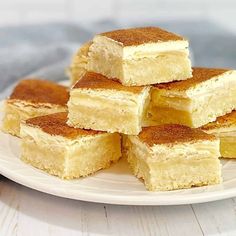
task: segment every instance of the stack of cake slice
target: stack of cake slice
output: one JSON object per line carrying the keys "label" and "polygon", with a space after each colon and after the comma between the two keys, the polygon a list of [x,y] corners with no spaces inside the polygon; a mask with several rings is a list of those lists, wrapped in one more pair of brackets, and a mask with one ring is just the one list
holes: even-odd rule
{"label": "stack of cake slice", "polygon": [[[234,144],[235,129],[236,90],[236,71],[227,69],[192,68],[189,56],[188,41],[180,36],[155,27],[138,28],[119,30],[98,34],[90,41],[84,44],[73,58],[69,71],[72,87],[70,88],[68,102],[65,110],[54,110],[38,117],[34,115],[17,119],[21,120],[22,154],[22,160],[59,177],[69,179],[89,175],[101,169],[109,167],[111,163],[118,161],[122,153],[127,160],[134,175],[143,180],[147,189],[151,191],[158,191],[171,190],[221,183],[221,171],[220,156],[236,158]],[[6,109],[5,121],[12,119],[12,114]],[[5,131],[14,134],[19,134],[9,131],[5,122]],[[14,96],[6,101],[9,105]],[[52,91],[51,96],[56,95]],[[29,97],[25,100],[30,101]]]}
{"label": "stack of cake slice", "polygon": [[69,96],[69,92],[67,87],[43,80],[35,78],[21,80],[13,91],[11,95],[5,102],[5,112],[2,129],[5,132],[22,138],[21,153],[21,159],[25,162],[33,166],[64,179],[71,179],[89,175],[101,169],[109,167],[113,162],[117,162],[121,156],[121,139],[119,133],[109,133],[100,131],[80,129],[71,127],[66,124],[68,113],[67,104]]}
{"label": "stack of cake slice", "polygon": [[74,127],[87,128],[101,130],[109,132],[118,132],[130,135],[138,135],[144,125],[149,110],[150,98],[150,85],[157,84],[165,82],[185,80],[192,76],[191,64],[189,58],[188,41],[182,37],[156,27],[147,27],[113,31],[96,35],[92,41],[82,46],[82,48],[74,57],[70,70],[71,82],[75,83],[70,92],[68,124]]}
{"label": "stack of cake slice", "polygon": [[[155,27],[112,31],[96,35],[92,41],[82,47],[85,48],[83,55],[79,52],[73,61],[70,70],[71,81],[75,83],[70,92],[70,98],[68,104],[68,125],[75,127],[88,128],[110,132],[118,132],[123,134],[123,151],[134,173],[138,178],[142,178],[148,190],[169,190],[221,183],[221,174],[219,144],[218,138],[195,128],[215,120],[219,116],[231,111],[235,108],[234,87],[234,71],[221,69],[194,68],[192,73],[191,64],[189,58],[188,41],[182,37]],[[86,62],[77,66],[80,72],[80,76],[76,76],[75,70],[78,57],[83,57]],[[215,94],[216,88],[220,89],[219,94]],[[220,102],[224,96],[224,103]],[[227,88],[232,88],[229,92]]]}

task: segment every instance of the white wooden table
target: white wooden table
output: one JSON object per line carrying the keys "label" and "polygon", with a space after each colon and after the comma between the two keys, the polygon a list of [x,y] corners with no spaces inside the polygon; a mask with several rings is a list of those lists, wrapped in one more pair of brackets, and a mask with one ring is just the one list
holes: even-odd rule
{"label": "white wooden table", "polygon": [[39,236],[50,236],[54,235],[58,236],[89,235],[120,235],[124,236],[167,235],[181,236],[210,235],[236,235],[236,198],[227,200],[209,203],[192,205],[174,206],[147,207],[137,206],[121,206],[90,203],[60,198],[35,191],[17,184],[2,177],[0,179],[0,236]]}

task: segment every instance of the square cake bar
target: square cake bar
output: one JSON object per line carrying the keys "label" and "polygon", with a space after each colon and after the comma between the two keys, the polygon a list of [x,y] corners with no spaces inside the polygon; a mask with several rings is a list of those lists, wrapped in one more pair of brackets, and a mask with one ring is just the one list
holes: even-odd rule
{"label": "square cake bar", "polygon": [[125,149],[127,158],[131,168],[135,176],[144,180],[146,188],[151,191],[162,191],[189,188],[196,186],[202,186],[206,185],[217,184],[221,182],[221,166],[219,158],[220,154],[219,149],[219,140],[214,136],[205,133],[199,129],[193,129],[189,127],[181,125],[162,125],[144,128],[138,136],[127,136],[125,140]]}
{"label": "square cake bar", "polygon": [[220,141],[220,149],[221,157],[228,158],[236,158],[236,111],[234,111],[221,117],[218,117],[216,121],[203,126],[201,129],[205,132],[215,135],[215,136],[219,137]]}
{"label": "square cake bar", "polygon": [[67,113],[65,112],[32,118],[27,120],[21,124],[21,132],[22,142],[21,159],[25,162],[35,167],[43,170],[51,174],[64,179],[71,179],[89,175],[101,169],[109,167],[112,162],[116,162],[121,156],[120,135],[117,133],[112,134],[104,132],[98,131],[78,129],[70,127],[66,124],[67,118]]}
{"label": "square cake bar", "polygon": [[13,91],[9,98],[5,102],[5,114],[3,120],[3,125],[2,130],[13,135],[19,136],[20,132],[20,122],[27,119],[38,116],[43,115],[54,113],[67,111],[67,104],[69,96],[68,88],[64,86],[48,81],[36,79],[25,79],[20,81]]}
{"label": "square cake bar", "polygon": [[126,134],[138,134],[141,130],[142,122],[149,100],[149,87],[126,87],[114,80],[109,79],[104,76],[103,75],[91,72],[87,72],[73,87],[70,92],[70,98],[68,104],[68,125],[75,127],[89,129],[100,130],[110,132],[118,132]]}
{"label": "square cake bar", "polygon": [[156,124],[167,124],[169,123],[186,125],[192,127],[199,127],[216,120],[216,118],[231,112],[232,110],[236,109],[236,71],[228,69],[204,68],[193,68],[193,77],[187,80],[163,84],[158,84],[154,86],[151,96],[151,102],[148,113],[148,121],[151,121],[145,126]]}
{"label": "square cake bar", "polygon": [[153,84],[178,80],[183,80],[189,78],[192,74],[191,63],[189,59],[188,41],[180,36],[166,31],[157,27],[145,27],[141,28],[134,28],[118,30],[99,34],[95,36],[89,49],[87,70],[102,74],[108,78],[117,79],[124,85],[129,86],[137,86]]}

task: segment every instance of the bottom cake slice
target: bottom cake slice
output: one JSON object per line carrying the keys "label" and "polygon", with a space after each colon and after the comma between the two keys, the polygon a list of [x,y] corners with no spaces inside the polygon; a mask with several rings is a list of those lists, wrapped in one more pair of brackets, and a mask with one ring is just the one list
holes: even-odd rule
{"label": "bottom cake slice", "polygon": [[71,179],[89,175],[101,169],[109,167],[112,162],[116,162],[121,157],[120,136],[117,132],[112,134],[100,131],[87,130],[69,127],[66,123],[67,119],[67,113],[55,113],[57,114],[47,115],[29,119],[21,124],[21,132],[22,142],[21,159],[25,162],[30,164],[51,174],[64,179]]}
{"label": "bottom cake slice", "polygon": [[219,158],[219,141],[215,136],[207,134],[198,129],[193,129],[186,126],[178,125],[161,125],[151,127],[143,128],[142,132],[137,136],[127,136],[125,139],[125,154],[132,170],[135,176],[144,180],[147,189],[151,191],[161,191],[188,188],[195,186],[201,186],[221,183],[221,166]]}
{"label": "bottom cake slice", "polygon": [[203,126],[202,129],[204,132],[215,135],[215,136],[219,137],[220,141],[220,149],[221,157],[228,158],[236,158],[236,110],[232,112],[221,117],[218,117],[216,121]]}

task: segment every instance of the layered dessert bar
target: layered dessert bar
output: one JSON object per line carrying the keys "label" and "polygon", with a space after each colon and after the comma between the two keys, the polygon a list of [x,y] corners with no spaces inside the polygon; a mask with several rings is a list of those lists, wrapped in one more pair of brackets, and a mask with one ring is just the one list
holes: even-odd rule
{"label": "layered dessert bar", "polygon": [[87,72],[73,87],[70,92],[70,98],[68,104],[68,125],[73,127],[100,130],[110,132],[118,132],[126,134],[138,134],[141,130],[143,117],[145,116],[145,112],[149,102],[149,87],[127,87],[114,80],[109,79],[104,76],[103,75],[91,72]]}
{"label": "layered dessert bar", "polygon": [[229,113],[236,108],[236,71],[227,69],[205,68],[193,68],[193,77],[188,80],[155,85],[152,91],[150,107],[148,113],[148,120],[153,122],[151,124],[167,124],[169,123],[186,125],[192,127],[199,127],[213,121],[218,117]]}
{"label": "layered dessert bar", "polygon": [[236,111],[234,111],[221,117],[218,117],[216,121],[203,126],[202,130],[210,134],[214,134],[216,136],[220,139],[220,149],[221,157],[228,158],[236,158]]}
{"label": "layered dessert bar", "polygon": [[219,149],[219,140],[214,136],[205,133],[199,129],[193,129],[184,125],[165,124],[167,125],[162,125],[144,128],[138,136],[127,136],[125,143],[126,155],[131,168],[135,176],[144,180],[146,188],[151,191],[162,191],[189,188],[196,186],[201,186],[221,183],[221,166],[219,158],[220,154]]}
{"label": "layered dessert bar", "polygon": [[79,129],[70,127],[66,124],[67,118],[67,113],[65,112],[32,118],[27,120],[21,124],[21,134],[22,140],[21,155],[21,159],[25,162],[35,167],[43,170],[51,174],[64,179],[71,179],[89,175],[101,169],[109,167],[112,162],[117,162],[121,155],[120,138],[119,133],[110,134],[105,132]]}
{"label": "layered dessert bar", "polygon": [[189,57],[188,41],[180,36],[166,31],[157,27],[145,27],[141,28],[134,28],[118,30],[102,33],[95,36],[89,49],[87,70],[102,74],[108,78],[117,79],[124,85],[129,86],[137,86],[153,84],[178,80],[183,80],[189,78],[192,74],[191,65]]}
{"label": "layered dessert bar", "polygon": [[81,47],[78,51],[74,56],[72,60],[72,62],[68,70],[68,72],[70,79],[72,85],[73,85],[85,74],[87,70],[88,56],[89,48],[92,42],[89,41],[81,46]]}
{"label": "layered dessert bar", "polygon": [[62,112],[67,110],[67,103],[69,96],[68,88],[64,86],[48,81],[36,79],[26,79],[20,81],[13,91],[9,98],[5,102],[5,114],[3,120],[3,125],[2,130],[13,135],[19,136],[20,128],[20,122],[27,119],[34,117],[53,113]]}

